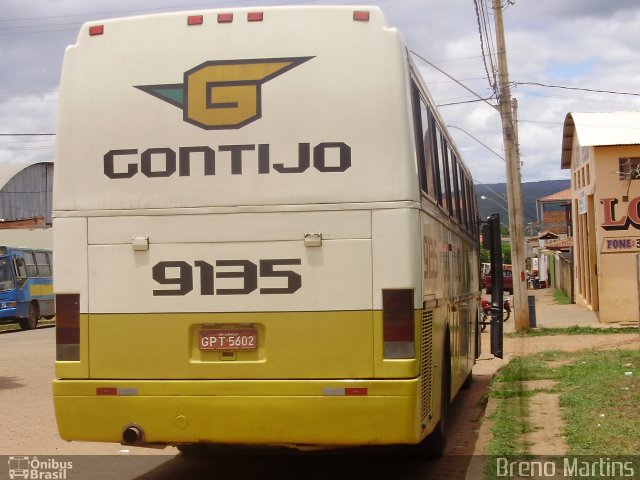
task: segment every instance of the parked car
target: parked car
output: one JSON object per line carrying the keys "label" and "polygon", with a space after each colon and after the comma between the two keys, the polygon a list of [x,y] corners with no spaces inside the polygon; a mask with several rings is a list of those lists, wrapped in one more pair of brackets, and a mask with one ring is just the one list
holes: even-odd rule
{"label": "parked car", "polygon": [[[511,265],[503,265],[503,278],[502,282],[503,286],[503,291],[511,295],[513,294],[513,283],[512,270]],[[491,294],[491,271],[484,278],[484,283],[485,289],[487,294]]]}

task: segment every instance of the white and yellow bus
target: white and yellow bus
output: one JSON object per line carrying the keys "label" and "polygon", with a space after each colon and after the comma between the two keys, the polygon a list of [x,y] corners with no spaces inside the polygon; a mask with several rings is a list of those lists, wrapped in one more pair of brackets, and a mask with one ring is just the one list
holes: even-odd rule
{"label": "white and yellow bus", "polygon": [[453,144],[398,31],[388,26],[380,9],[373,7],[271,7],[152,15],[84,24],[76,44],[67,48],[61,80],[54,204],[55,283],[57,304],[57,353],[54,401],[60,435],[67,440],[176,445],[185,452],[201,444],[320,446],[388,445],[405,444],[441,451],[449,403],[470,376],[476,355],[479,273],[477,217],[472,179]]}

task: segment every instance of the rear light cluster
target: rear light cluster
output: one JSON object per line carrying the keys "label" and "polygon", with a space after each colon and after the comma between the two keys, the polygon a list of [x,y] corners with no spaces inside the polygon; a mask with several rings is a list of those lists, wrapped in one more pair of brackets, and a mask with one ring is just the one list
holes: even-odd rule
{"label": "rear light cluster", "polygon": [[[370,18],[370,12],[368,11],[357,10],[353,12],[353,21],[368,22]],[[204,15],[189,15],[187,18],[187,26],[193,26],[202,25],[204,22]],[[262,22],[264,18],[264,12],[258,11],[248,12],[246,18],[248,22]],[[217,23],[232,23],[234,20],[234,13],[219,13],[217,16]],[[89,28],[89,35],[93,36],[104,35],[104,25],[94,25]]]}
{"label": "rear light cluster", "polygon": [[80,319],[79,294],[56,294],[55,300],[56,304],[56,359],[59,361],[80,361]]}
{"label": "rear light cluster", "polygon": [[414,293],[413,289],[388,289],[382,291],[383,309],[383,355],[385,359],[410,359],[415,358],[415,337],[414,314],[414,305],[413,303]]}

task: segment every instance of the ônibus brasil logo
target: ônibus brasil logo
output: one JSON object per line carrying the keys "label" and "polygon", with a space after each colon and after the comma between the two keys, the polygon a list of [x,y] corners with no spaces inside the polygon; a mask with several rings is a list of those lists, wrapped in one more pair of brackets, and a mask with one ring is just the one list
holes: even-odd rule
{"label": "\u00f4nibus brasil logo", "polygon": [[9,477],[12,480],[19,478],[30,480],[67,480],[68,471],[73,469],[73,462],[69,461],[62,461],[54,458],[38,459],[38,457],[20,456],[12,456],[8,457]]}
{"label": "\u00f4nibus brasil logo", "polygon": [[184,80],[182,84],[138,85],[137,88],[183,110],[183,120],[206,130],[223,129],[238,129],[262,117],[261,94],[261,85],[315,57],[295,57],[293,58],[281,58],[240,60],[208,61],[184,73]]}

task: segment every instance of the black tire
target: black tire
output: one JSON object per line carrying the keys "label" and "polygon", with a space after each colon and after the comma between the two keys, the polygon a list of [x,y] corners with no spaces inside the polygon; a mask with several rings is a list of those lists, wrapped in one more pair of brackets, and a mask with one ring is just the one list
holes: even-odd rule
{"label": "black tire", "polygon": [[45,319],[50,320],[54,318],[56,316],[54,315],[45,315],[44,317]]}
{"label": "black tire", "polygon": [[472,372],[469,372],[462,385],[461,388],[465,390],[470,388],[470,387],[473,382],[473,376]]}
{"label": "black tire", "polygon": [[36,328],[38,322],[39,314],[38,307],[36,303],[33,302],[29,304],[29,314],[28,318],[18,320],[22,330],[31,330]]}
{"label": "black tire", "polygon": [[208,444],[195,443],[193,444],[179,444],[175,446],[182,454],[187,456],[206,455],[210,453],[210,450]]}

